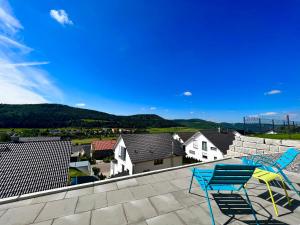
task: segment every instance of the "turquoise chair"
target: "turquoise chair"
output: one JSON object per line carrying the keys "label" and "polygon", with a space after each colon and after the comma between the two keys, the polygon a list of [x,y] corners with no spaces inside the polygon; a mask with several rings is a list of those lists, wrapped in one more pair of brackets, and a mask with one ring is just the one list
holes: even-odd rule
{"label": "turquoise chair", "polygon": [[255,212],[253,208],[246,190],[244,186],[252,176],[254,171],[258,167],[254,165],[240,165],[222,164],[218,164],[214,166],[214,170],[207,170],[196,168],[192,169],[193,174],[191,180],[189,189],[189,193],[191,193],[191,189],[194,177],[195,178],[203,191],[205,191],[211,218],[212,224],[215,225],[215,222],[208,193],[208,191],[238,191],[241,189],[243,189],[257,225],[259,225]]}
{"label": "turquoise chair", "polygon": [[246,157],[242,157],[243,164],[248,165],[259,165],[261,169],[263,169],[274,173],[278,173],[282,176],[292,190],[293,189],[300,197],[300,192],[298,191],[290,180],[287,176],[283,171],[283,170],[291,164],[296,158],[300,153],[300,150],[295,148],[288,148],[285,153],[280,156],[276,161],[272,158],[265,155],[255,155]]}

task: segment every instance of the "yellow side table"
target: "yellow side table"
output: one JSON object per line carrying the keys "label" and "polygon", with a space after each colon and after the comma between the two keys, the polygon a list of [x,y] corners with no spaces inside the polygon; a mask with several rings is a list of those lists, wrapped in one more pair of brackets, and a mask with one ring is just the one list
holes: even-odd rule
{"label": "yellow side table", "polygon": [[285,192],[288,202],[289,205],[291,205],[291,203],[290,199],[286,190],[286,187],[282,177],[278,174],[264,170],[260,169],[257,168],[254,172],[253,175],[253,177],[257,179],[265,182],[267,186],[271,199],[273,204],[274,210],[277,216],[278,216],[278,210],[273,197],[272,191],[270,187],[269,182],[270,182],[278,178],[279,178],[282,184],[282,186]]}

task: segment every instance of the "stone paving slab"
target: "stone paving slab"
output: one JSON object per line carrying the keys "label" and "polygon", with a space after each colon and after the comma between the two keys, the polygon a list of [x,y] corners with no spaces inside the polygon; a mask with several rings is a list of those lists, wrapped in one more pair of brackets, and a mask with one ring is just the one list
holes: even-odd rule
{"label": "stone paving slab", "polygon": [[129,190],[130,189],[120,189],[122,190],[118,190],[107,192],[107,196],[108,206],[114,205],[117,204],[124,203],[130,201],[135,200],[132,194]]}
{"label": "stone paving slab", "polygon": [[118,188],[116,183],[110,183],[106,184],[98,185],[94,186],[94,193],[97,193],[110,191],[117,190]]}
{"label": "stone paving slab", "polygon": [[[178,188],[181,189],[185,189],[189,188],[191,180],[191,178],[189,177],[183,177],[185,178],[181,178],[170,181],[171,183],[172,184]],[[195,187],[197,187],[198,186],[195,181],[194,181],[192,186]]]}
{"label": "stone paving slab", "polygon": [[5,210],[1,211],[0,212],[0,217],[7,211]]}
{"label": "stone paving slab", "polygon": [[179,188],[172,184],[168,181],[163,181],[165,182],[154,183],[150,185],[153,187],[157,194],[164,194],[177,191],[180,190]]}
{"label": "stone paving slab", "polygon": [[153,196],[158,195],[158,192],[149,184],[145,185],[142,185],[134,187],[129,188],[130,191],[133,195],[135,199],[141,199]]}
{"label": "stone paving slab", "polygon": [[32,199],[32,203],[34,204],[35,203],[42,203],[52,201],[59,200],[64,198],[66,194],[66,192],[63,192],[59,193],[48,195],[43,196]]}
{"label": "stone paving slab", "polygon": [[170,213],[162,215],[146,220],[147,224],[150,225],[185,225],[176,214],[172,212],[173,213]]}
{"label": "stone paving slab", "polygon": [[88,212],[80,213],[58,218],[59,219],[55,219],[52,225],[89,225],[90,223],[91,212],[90,211]]}
{"label": "stone paving slab", "polygon": [[139,184],[140,185],[147,184],[151,184],[153,182],[152,175],[148,175],[148,176],[137,177],[136,179]]}
{"label": "stone paving slab", "polygon": [[127,223],[126,217],[125,217],[123,208],[121,204],[117,204],[119,205],[110,206],[105,208],[94,210],[93,209],[92,214],[91,225],[126,225]]}
{"label": "stone paving slab", "polygon": [[150,202],[149,199],[142,199],[140,200],[132,201],[124,204],[125,213],[128,221],[128,223],[134,223],[143,221],[152,217],[156,217],[158,214],[155,210],[155,209]]}
{"label": "stone paving slab", "polygon": [[0,217],[0,225],[23,225],[33,223],[35,219],[38,215],[41,210],[44,206],[43,202],[42,204],[36,204],[24,207],[15,208],[9,209]]}
{"label": "stone paving slab", "polygon": [[89,188],[85,188],[74,190],[68,191],[66,194],[65,198],[71,198],[85,195],[92,194],[93,192],[93,187],[87,187]]}
{"label": "stone paving slab", "polygon": [[131,224],[128,225],[149,225],[145,222],[147,221],[142,221],[144,222],[140,222]]}
{"label": "stone paving slab", "polygon": [[106,192],[100,192],[100,193],[88,195],[83,196],[79,197],[75,212],[77,213],[91,210],[99,208],[102,208],[107,207],[107,201]]}
{"label": "stone paving slab", "polygon": [[118,189],[121,189],[130,187],[137,186],[138,184],[137,180],[134,178],[132,179],[124,180],[116,182]]}
{"label": "stone paving slab", "polygon": [[32,224],[30,225],[52,225],[53,221],[54,220],[47,220],[49,221],[45,221]]}
{"label": "stone paving slab", "polygon": [[[195,210],[195,207],[189,207],[191,208],[186,208],[176,211],[176,214],[183,220],[185,224],[192,225],[205,225],[210,224],[210,221],[204,218],[207,218],[207,215],[203,215],[203,210]],[[198,207],[200,206],[195,206]]]}
{"label": "stone paving slab", "polygon": [[150,200],[159,214],[164,214],[173,211],[183,208],[183,207],[175,198],[172,194],[169,193],[167,194],[155,196],[150,198]]}
{"label": "stone paving slab", "polygon": [[5,204],[0,205],[0,211],[11,208],[15,208],[24,206],[32,204],[33,200],[34,199],[28,199],[26,200],[18,201]]}
{"label": "stone paving slab", "polygon": [[198,204],[205,202],[206,202],[206,199],[204,197],[200,196],[194,191],[192,191],[196,194],[192,194],[188,193],[188,189],[174,192],[171,193],[175,198],[182,206],[187,207]]}
{"label": "stone paving slab", "polygon": [[65,199],[56,201],[48,202],[43,209],[39,215],[36,220],[36,222],[52,219],[65,216],[74,214],[75,209],[78,199],[79,198],[72,198],[68,199]]}

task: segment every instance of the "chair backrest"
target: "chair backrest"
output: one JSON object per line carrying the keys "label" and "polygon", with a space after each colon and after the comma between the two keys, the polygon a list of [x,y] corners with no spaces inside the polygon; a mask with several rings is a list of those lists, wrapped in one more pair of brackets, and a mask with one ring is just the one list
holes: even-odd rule
{"label": "chair backrest", "polygon": [[251,165],[242,165],[222,164],[217,164],[214,169],[213,174],[210,180],[209,180],[208,184],[212,184],[217,185],[215,184],[221,185],[225,184],[230,185],[228,184],[237,185],[242,185],[246,184],[248,180],[252,177],[254,170],[259,166]]}
{"label": "chair backrest", "polygon": [[287,149],[285,153],[281,155],[276,162],[280,167],[280,169],[283,169],[290,165],[294,160],[300,153],[300,150],[299,150],[295,148],[291,148]]}

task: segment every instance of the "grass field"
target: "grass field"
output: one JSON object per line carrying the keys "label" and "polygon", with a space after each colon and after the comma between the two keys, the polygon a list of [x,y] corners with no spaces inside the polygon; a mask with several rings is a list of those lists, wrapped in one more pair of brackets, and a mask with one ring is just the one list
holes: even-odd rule
{"label": "grass field", "polygon": [[101,138],[97,138],[93,137],[95,138],[90,138],[78,139],[74,139],[73,138],[72,143],[76,145],[90,144],[93,142],[91,141],[102,140],[116,140],[116,137],[103,137],[100,139]]}
{"label": "grass field", "polygon": [[194,132],[199,131],[198,129],[185,127],[172,127],[168,128],[149,128],[146,130],[150,133],[167,133],[184,132]]}
{"label": "grass field", "polygon": [[254,136],[263,138],[278,139],[287,139],[296,140],[300,140],[300,133],[290,134],[283,133],[281,134],[262,134],[252,135]]}
{"label": "grass field", "polygon": [[84,176],[88,176],[88,175],[79,170],[75,168],[70,167],[69,170],[69,177],[73,177]]}

